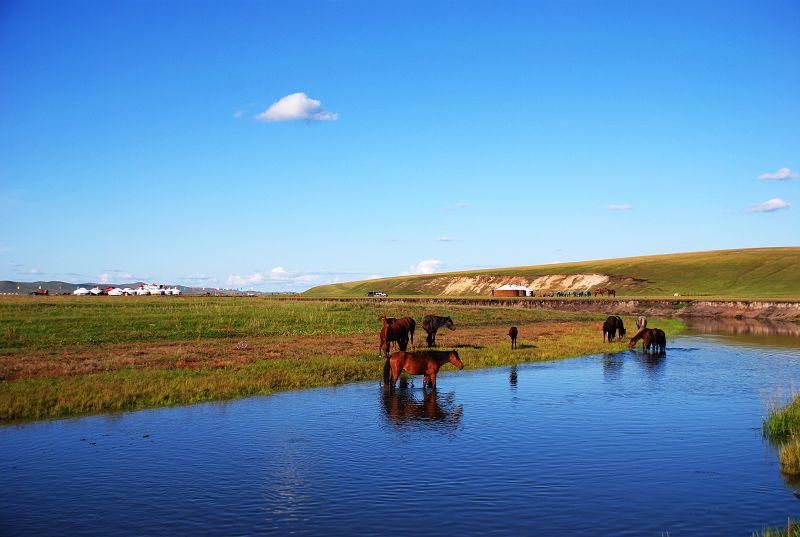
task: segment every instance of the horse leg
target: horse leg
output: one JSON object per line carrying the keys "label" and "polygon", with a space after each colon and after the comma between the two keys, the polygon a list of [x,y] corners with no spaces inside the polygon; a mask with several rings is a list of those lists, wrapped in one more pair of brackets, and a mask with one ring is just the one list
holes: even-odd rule
{"label": "horse leg", "polygon": [[394,390],[397,381],[402,371],[402,366],[394,361],[392,365],[391,389]]}
{"label": "horse leg", "polygon": [[434,392],[436,389],[436,372],[431,372],[429,376],[429,384]]}

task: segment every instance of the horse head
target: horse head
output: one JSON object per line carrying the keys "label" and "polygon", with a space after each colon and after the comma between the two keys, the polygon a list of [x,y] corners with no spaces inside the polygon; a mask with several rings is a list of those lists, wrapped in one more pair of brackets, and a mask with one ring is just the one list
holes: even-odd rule
{"label": "horse head", "polygon": [[458,354],[456,350],[452,350],[449,355],[449,362],[460,370],[462,370],[464,367],[463,363]]}
{"label": "horse head", "polygon": [[455,330],[455,328],[452,320],[450,317],[446,317],[446,319],[444,325],[446,327],[451,330]]}

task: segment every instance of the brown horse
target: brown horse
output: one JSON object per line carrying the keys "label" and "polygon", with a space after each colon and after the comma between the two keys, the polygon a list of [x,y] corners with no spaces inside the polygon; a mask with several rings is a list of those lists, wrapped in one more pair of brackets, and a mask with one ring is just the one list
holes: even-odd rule
{"label": "brown horse", "polygon": [[616,295],[616,294],[615,290],[609,288],[605,290],[607,292],[609,297],[615,297]]}
{"label": "brown horse", "polygon": [[393,390],[401,372],[405,370],[408,374],[415,375],[423,374],[423,391],[429,383],[432,389],[436,389],[436,376],[440,367],[449,362],[460,370],[464,367],[457,351],[453,351],[429,351],[412,353],[401,351],[393,353],[385,362],[383,378],[385,383]]}
{"label": "brown horse", "polygon": [[663,330],[656,328],[649,329],[647,328],[642,328],[630,339],[628,346],[633,347],[641,338],[643,352],[650,352],[651,350],[660,354],[661,353],[665,352],[666,344],[666,338]]}
{"label": "brown horse", "polygon": [[509,329],[508,335],[511,339],[511,346],[512,350],[516,348],[517,344],[516,342],[518,334],[518,330],[517,327],[513,326]]}
{"label": "brown horse", "polygon": [[607,291],[607,289],[603,288],[598,288],[594,290],[594,295],[596,296],[600,296],[606,293]]}
{"label": "brown horse", "polygon": [[410,335],[412,346],[414,346],[413,339],[416,324],[413,318],[409,317],[398,318],[389,318],[382,316],[377,319],[382,322],[382,328],[380,334],[380,349],[379,354],[389,357],[391,343],[396,342],[401,351],[406,351]]}

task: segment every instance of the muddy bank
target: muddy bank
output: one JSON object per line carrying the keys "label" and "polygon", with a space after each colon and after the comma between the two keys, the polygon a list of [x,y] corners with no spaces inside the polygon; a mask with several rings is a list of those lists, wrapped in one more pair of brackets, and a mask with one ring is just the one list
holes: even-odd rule
{"label": "muddy bank", "polygon": [[[593,299],[548,299],[526,298],[513,299],[405,298],[398,299],[389,297],[381,299],[370,298],[387,304],[408,303],[420,303],[510,307],[627,315],[643,315],[669,317],[724,318],[772,320],[777,321],[800,321],[800,301],[727,300],[679,299],[609,299],[605,298]],[[337,301],[347,302],[366,300],[359,298],[309,298],[308,300]]]}

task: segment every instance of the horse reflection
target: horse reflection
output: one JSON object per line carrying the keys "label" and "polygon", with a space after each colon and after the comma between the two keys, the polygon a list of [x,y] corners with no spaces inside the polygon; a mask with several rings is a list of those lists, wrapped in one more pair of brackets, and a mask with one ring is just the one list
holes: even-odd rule
{"label": "horse reflection", "polygon": [[406,388],[401,381],[400,389],[393,391],[382,390],[382,404],[387,421],[395,427],[408,427],[431,426],[436,428],[453,429],[459,425],[463,411],[463,405],[455,405],[453,393],[442,396],[435,391],[429,392],[424,391],[422,400],[415,397],[413,390]]}
{"label": "horse reflection", "polygon": [[512,389],[516,389],[517,388],[518,380],[517,365],[513,365],[510,370],[510,375],[509,379],[510,385]]}
{"label": "horse reflection", "polygon": [[617,354],[604,354],[602,363],[603,365],[603,373],[605,379],[613,381],[620,380],[623,366],[623,357]]}

